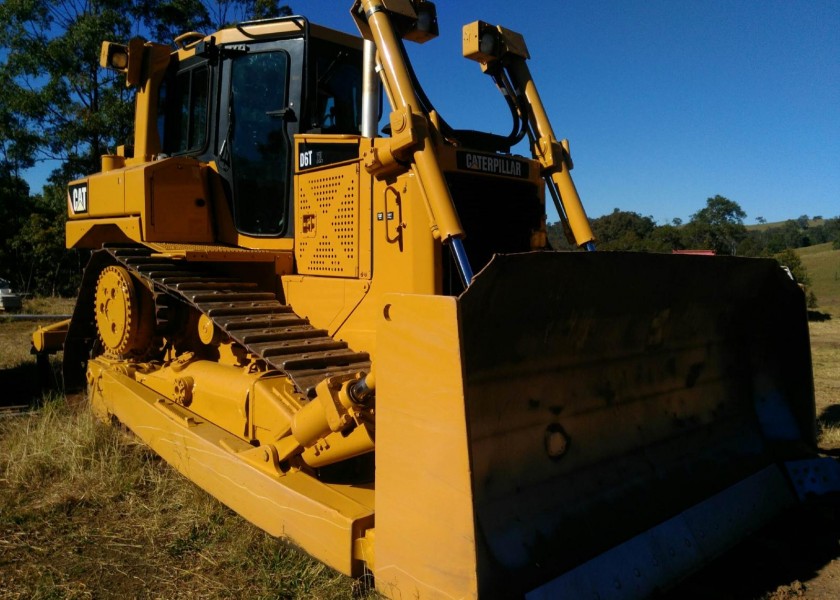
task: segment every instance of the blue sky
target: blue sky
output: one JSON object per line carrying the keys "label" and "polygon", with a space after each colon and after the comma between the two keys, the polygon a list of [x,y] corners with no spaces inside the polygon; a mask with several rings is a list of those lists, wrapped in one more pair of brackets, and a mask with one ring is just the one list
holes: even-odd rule
{"label": "blue sky", "polygon": [[[529,64],[557,135],[569,139],[575,164],[573,175],[588,213],[592,218],[620,209],[652,216],[659,224],[678,218],[685,220],[705,205],[706,198],[719,194],[740,203],[750,224],[758,217],[778,221],[801,216],[840,217],[840,1],[836,0],[563,1],[437,0],[441,36],[423,45],[409,44],[409,52],[424,89],[446,120],[456,128],[487,129],[506,135],[510,128],[506,107],[490,79],[482,74],[478,65],[461,57],[461,26],[478,18],[523,33],[532,57]],[[355,34],[347,0],[289,0],[293,9],[317,23]],[[548,220],[557,220],[552,207]]]}

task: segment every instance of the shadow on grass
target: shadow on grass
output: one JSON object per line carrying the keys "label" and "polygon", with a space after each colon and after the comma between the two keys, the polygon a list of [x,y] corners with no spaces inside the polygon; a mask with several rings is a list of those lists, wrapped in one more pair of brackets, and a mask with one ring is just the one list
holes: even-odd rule
{"label": "shadow on grass", "polygon": [[0,370],[0,407],[15,406],[21,405],[34,406],[38,404],[45,393],[63,389],[60,364],[54,358],[46,365],[38,365],[34,358],[31,362],[22,363],[14,367]]}
{"label": "shadow on grass", "polygon": [[826,321],[831,320],[831,314],[822,312],[815,310],[808,310],[807,313],[808,317],[808,321],[813,322],[822,322]]}
{"label": "shadow on grass", "polygon": [[818,421],[820,425],[827,428],[840,426],[840,405],[830,405],[823,410],[818,417]]}

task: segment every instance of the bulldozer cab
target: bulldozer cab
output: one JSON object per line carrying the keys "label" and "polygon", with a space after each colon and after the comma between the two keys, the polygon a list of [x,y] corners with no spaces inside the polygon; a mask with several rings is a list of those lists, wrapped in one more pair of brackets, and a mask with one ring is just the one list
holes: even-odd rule
{"label": "bulldozer cab", "polygon": [[[305,155],[293,159],[293,138],[300,133],[360,134],[362,94],[361,47],[346,40],[328,39],[326,31],[312,26],[299,16],[286,20],[295,26],[289,34],[269,37],[256,36],[243,42],[201,42],[191,47],[192,54],[182,59],[179,53],[174,55],[159,90],[157,128],[164,156],[188,156],[215,165],[222,180],[236,229],[240,233],[261,237],[290,237],[294,234],[292,176],[294,163],[308,160]],[[245,24],[238,28],[246,33],[253,27]]]}

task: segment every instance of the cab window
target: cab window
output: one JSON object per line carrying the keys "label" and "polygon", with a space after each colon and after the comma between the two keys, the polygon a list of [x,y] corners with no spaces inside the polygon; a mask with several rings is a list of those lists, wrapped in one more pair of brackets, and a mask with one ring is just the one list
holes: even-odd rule
{"label": "cab window", "polygon": [[206,145],[208,137],[209,90],[209,70],[205,62],[192,68],[182,70],[166,78],[161,86],[159,94],[159,109],[158,130],[164,154],[178,154],[202,150]]}
{"label": "cab window", "polygon": [[323,133],[360,134],[361,129],[362,93],[361,52],[319,40],[313,44],[313,52],[315,69],[314,78],[314,105],[310,127],[310,131]]}
{"label": "cab window", "polygon": [[230,132],[227,140],[230,145],[235,223],[240,232],[257,235],[278,235],[285,229],[290,147],[286,126],[288,55],[282,51],[269,51],[237,56],[232,61],[229,106]]}

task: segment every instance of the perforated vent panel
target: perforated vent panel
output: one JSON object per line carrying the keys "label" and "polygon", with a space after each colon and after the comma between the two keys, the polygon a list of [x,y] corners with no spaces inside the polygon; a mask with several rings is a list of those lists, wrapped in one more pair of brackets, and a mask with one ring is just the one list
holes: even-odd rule
{"label": "perforated vent panel", "polygon": [[299,273],[348,277],[357,277],[359,268],[358,239],[359,177],[358,165],[354,163],[346,166],[298,175],[298,203],[296,213],[296,256]]}

